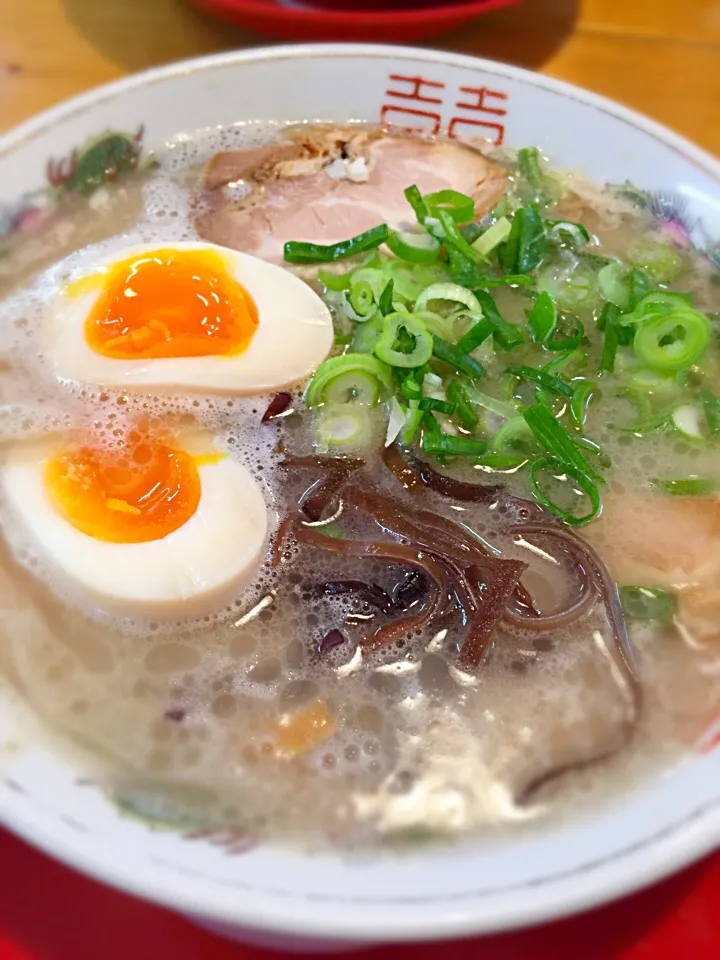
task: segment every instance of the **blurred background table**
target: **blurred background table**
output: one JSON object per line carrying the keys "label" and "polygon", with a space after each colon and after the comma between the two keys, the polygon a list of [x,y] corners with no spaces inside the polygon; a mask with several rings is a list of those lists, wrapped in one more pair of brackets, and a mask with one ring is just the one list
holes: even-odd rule
{"label": "blurred background table", "polygon": [[[718,155],[720,148],[720,0],[524,0],[519,5],[488,16],[433,43],[444,48],[511,62],[561,78],[615,98],[678,130]],[[208,19],[177,0],[0,0],[0,131],[67,97],[130,72],[179,58],[262,43],[264,39]],[[180,960],[254,960],[262,954],[218,941],[164,911],[140,903],[99,886],[50,861],[0,830],[0,960],[151,960],[164,955]],[[716,960],[720,955],[720,858],[711,859],[655,889],[590,915],[535,931],[455,945],[455,960],[467,960],[481,954],[484,960],[676,960],[686,954],[696,960]],[[375,960],[431,960],[438,948],[390,948],[370,955]]]}
{"label": "blurred background table", "polygon": [[[719,155],[720,148],[720,0],[522,0],[517,6],[493,13],[432,42],[444,48],[510,62],[541,71],[615,98],[678,130]],[[0,0],[0,129],[7,128],[62,99],[125,74],[179,58],[262,43],[267,40],[212,20],[177,0]]]}

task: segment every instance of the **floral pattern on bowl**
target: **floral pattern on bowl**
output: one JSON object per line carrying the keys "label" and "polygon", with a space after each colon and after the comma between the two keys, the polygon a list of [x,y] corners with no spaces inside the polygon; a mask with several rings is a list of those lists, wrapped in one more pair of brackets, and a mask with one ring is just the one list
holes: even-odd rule
{"label": "floral pattern on bowl", "polygon": [[88,140],[65,157],[48,159],[46,165],[46,183],[35,190],[22,195],[16,203],[0,205],[0,257],[7,246],[7,241],[18,235],[34,234],[63,214],[68,207],[82,201],[88,201],[101,188],[125,178],[140,168],[151,169],[154,162],[149,158],[143,162],[142,155],[145,127],[141,124],[134,134],[108,131]]}

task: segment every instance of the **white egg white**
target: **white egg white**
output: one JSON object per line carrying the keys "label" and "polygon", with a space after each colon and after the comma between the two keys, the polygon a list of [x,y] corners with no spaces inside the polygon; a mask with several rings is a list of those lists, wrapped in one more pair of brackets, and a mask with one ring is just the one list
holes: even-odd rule
{"label": "white egg white", "polygon": [[55,510],[44,482],[44,464],[61,449],[57,440],[20,444],[10,450],[0,471],[4,499],[21,525],[32,548],[66,588],[82,600],[121,616],[169,619],[201,616],[228,599],[252,579],[265,556],[268,537],[268,509],[261,487],[246,467],[227,457],[214,462],[197,464],[202,493],[196,512],[181,527],[160,539],[138,543],[103,542],[78,530]]}
{"label": "white egg white", "polygon": [[[76,272],[67,286],[49,302],[43,326],[43,352],[54,376],[60,381],[123,388],[174,388],[244,395],[260,394],[292,385],[310,375],[329,354],[333,341],[332,319],[326,304],[308,285],[286,269],[246,254],[211,244],[192,242],[177,242],[165,244],[139,245],[120,249]],[[251,295],[258,309],[259,325],[248,348],[237,355],[126,360],[106,357],[92,350],[85,339],[84,330],[86,318],[101,291],[101,283],[78,294],[72,293],[74,282],[85,276],[107,273],[116,263],[160,249],[181,250],[211,250],[222,254],[229,272]]]}

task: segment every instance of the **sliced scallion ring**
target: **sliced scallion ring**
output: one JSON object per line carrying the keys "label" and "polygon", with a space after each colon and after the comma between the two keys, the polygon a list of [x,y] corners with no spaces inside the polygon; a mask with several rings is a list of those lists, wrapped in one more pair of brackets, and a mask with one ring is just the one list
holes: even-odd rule
{"label": "sliced scallion ring", "polygon": [[633,341],[634,350],[641,360],[651,368],[662,371],[679,371],[696,363],[705,352],[710,342],[710,324],[706,315],[686,306],[660,314],[653,314],[640,322]]}
{"label": "sliced scallion ring", "polygon": [[435,283],[424,289],[415,302],[415,311],[420,311],[428,309],[428,305],[434,301],[447,301],[462,304],[472,315],[477,315],[479,319],[482,315],[481,306],[476,296],[469,290],[457,284],[451,283]]}
{"label": "sliced scallion ring", "polygon": [[385,317],[383,323],[383,331],[375,347],[375,355],[382,361],[394,367],[410,368],[423,366],[432,357],[433,347],[433,339],[422,320],[410,313],[398,312]]}
{"label": "sliced scallion ring", "polygon": [[592,309],[598,304],[598,279],[596,271],[587,263],[577,262],[572,257],[572,261],[545,266],[538,274],[537,281],[538,289],[548,293],[561,308],[569,310]]}
{"label": "sliced scallion ring", "polygon": [[315,423],[316,443],[318,449],[325,451],[334,449],[351,450],[361,449],[368,446],[373,440],[372,422],[367,407],[355,405],[342,404],[338,406],[326,405],[319,409]]}
{"label": "sliced scallion ring", "polygon": [[423,199],[431,215],[437,216],[438,211],[445,211],[457,223],[469,223],[475,216],[475,203],[472,197],[451,189],[445,189],[425,195]]}
{"label": "sliced scallion ring", "polygon": [[366,280],[362,279],[358,280],[353,279],[348,290],[344,293],[345,301],[345,311],[355,322],[365,322],[373,317],[378,311],[378,306],[372,285]]}
{"label": "sliced scallion ring", "polygon": [[615,305],[622,310],[627,310],[630,304],[630,287],[627,272],[620,262],[611,262],[600,269],[598,276],[598,283],[600,292],[604,300]]}
{"label": "sliced scallion ring", "polygon": [[305,392],[305,402],[312,407],[324,404],[349,403],[372,405],[378,402],[384,393],[392,392],[392,379],[389,368],[373,355],[351,353],[325,360],[316,371]]}
{"label": "sliced scallion ring", "polygon": [[652,621],[667,622],[671,620],[676,608],[676,601],[673,595],[663,590],[637,586],[628,586],[619,587],[620,598],[625,615],[631,619],[642,621]]}
{"label": "sliced scallion ring", "polygon": [[403,260],[414,263],[431,263],[437,260],[442,245],[439,240],[426,231],[418,232],[394,231],[389,235],[386,245],[395,256]]}
{"label": "sliced scallion ring", "polygon": [[547,220],[546,225],[548,229],[548,237],[558,243],[572,247],[575,250],[580,250],[590,242],[590,235],[586,228],[582,224],[571,221],[559,220]]}

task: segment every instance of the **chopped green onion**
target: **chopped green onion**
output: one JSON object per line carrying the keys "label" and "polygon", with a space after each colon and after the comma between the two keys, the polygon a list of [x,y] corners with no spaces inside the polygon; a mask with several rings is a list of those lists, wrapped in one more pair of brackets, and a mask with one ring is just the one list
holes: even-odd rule
{"label": "chopped green onion", "polygon": [[624,613],[628,618],[641,621],[650,621],[669,622],[675,613],[676,605],[675,597],[664,590],[637,586],[623,586],[618,589]]}
{"label": "chopped green onion", "polygon": [[351,318],[359,322],[363,322],[372,318],[377,312],[378,308],[375,299],[375,292],[370,282],[364,279],[353,279],[345,296],[352,309],[350,312]]}
{"label": "chopped green onion", "polygon": [[406,313],[394,313],[384,318],[382,334],[375,346],[375,354],[379,359],[393,367],[409,368],[422,366],[431,358],[433,350],[433,339],[422,321],[412,314]]}
{"label": "chopped green onion", "polygon": [[[697,362],[704,353],[710,343],[710,322],[704,314],[685,305],[667,312],[657,313],[653,311],[639,323],[632,345],[636,353],[648,366],[661,371],[679,371]],[[638,304],[637,311],[641,310],[647,297]]]}
{"label": "chopped green onion", "polygon": [[475,295],[469,290],[455,283],[438,283],[425,288],[417,299],[414,308],[415,312],[427,309],[429,303],[438,300],[442,300],[462,304],[470,313],[479,317],[482,313],[480,303]]}
{"label": "chopped green onion", "polygon": [[472,286],[474,290],[504,286],[534,286],[534,280],[530,276],[523,274],[513,274],[500,277],[484,277],[480,276],[474,277]]}
{"label": "chopped green onion", "polygon": [[575,318],[575,328],[573,333],[565,337],[548,339],[545,343],[546,350],[554,351],[563,351],[572,350],[581,345],[585,337],[584,326],[580,320]]}
{"label": "chopped green onion", "polygon": [[478,424],[480,419],[472,404],[470,397],[464,387],[456,380],[452,380],[449,384],[447,390],[447,395],[450,402],[454,404],[458,419],[466,429],[471,430],[475,428]]}
{"label": "chopped green onion", "polygon": [[422,388],[415,378],[413,374],[408,374],[402,381],[400,389],[403,396],[410,401],[415,400],[419,401],[422,396]]}
{"label": "chopped green onion", "polygon": [[544,290],[538,296],[528,316],[528,323],[533,341],[537,343],[542,343],[547,340],[554,331],[557,324],[557,310],[554,299]]}
{"label": "chopped green onion", "polygon": [[659,487],[669,494],[677,496],[703,496],[717,491],[718,487],[717,481],[707,478],[693,476],[680,479],[659,479],[654,481],[654,485]]}
{"label": "chopped green onion", "polygon": [[407,410],[404,424],[399,435],[401,443],[406,446],[410,446],[416,437],[424,418],[424,412],[420,410],[416,400],[411,400],[409,409]]}
{"label": "chopped green onion", "polygon": [[698,408],[691,404],[683,404],[675,409],[671,415],[671,420],[676,431],[685,438],[694,440],[701,439],[703,435],[700,426],[700,412]]}
{"label": "chopped green onion", "polygon": [[475,241],[484,233],[483,229],[477,222],[470,222],[472,223],[467,223],[460,227],[460,232],[469,245],[474,246]]}
{"label": "chopped green onion", "polygon": [[551,374],[544,370],[526,366],[514,368],[509,368],[507,372],[519,378],[531,381],[544,388],[554,393],[563,395],[568,397],[572,397],[574,389],[572,385],[560,377]]}
{"label": "chopped green onion", "polygon": [[376,314],[374,317],[366,322],[358,323],[355,327],[351,343],[353,352],[372,354],[382,334],[384,324],[382,315]]}
{"label": "chopped green onion", "polygon": [[590,242],[590,235],[586,228],[582,224],[571,221],[561,220],[546,220],[545,224],[548,229],[548,237],[552,240],[563,245],[569,246],[576,251],[580,250]]}
{"label": "chopped green onion", "polygon": [[[570,525],[583,525],[593,520],[598,516],[601,506],[600,494],[596,485],[586,473],[553,456],[547,456],[534,461],[530,469],[530,484],[533,495],[542,505]],[[543,471],[549,471],[556,472],[574,481],[590,501],[590,511],[586,514],[578,516],[563,509],[546,493],[539,481],[539,474]]]}
{"label": "chopped green onion", "polygon": [[535,202],[546,203],[550,199],[545,190],[545,180],[540,163],[540,153],[537,147],[526,147],[517,151],[517,161],[520,175],[530,189],[530,194]]}
{"label": "chopped green onion", "polygon": [[620,428],[622,432],[632,434],[638,437],[642,437],[654,432],[658,432],[665,429],[671,423],[671,414],[665,411],[664,413],[650,414],[632,425]]}
{"label": "chopped green onion", "polygon": [[339,406],[324,406],[319,409],[315,428],[318,447],[323,450],[336,449],[350,450],[368,446],[372,440],[373,436],[372,425],[367,407],[343,404]]}
{"label": "chopped green onion", "polygon": [[603,345],[599,369],[599,373],[613,373],[619,343],[618,326],[620,311],[616,304],[609,302],[604,306],[597,323],[598,328],[603,332]]}
{"label": "chopped green onion", "polygon": [[575,262],[564,262],[547,266],[540,271],[537,278],[538,289],[549,293],[560,307],[568,310],[593,309],[598,302],[598,279],[596,271],[586,263],[572,260]]}
{"label": "chopped green onion", "polygon": [[392,231],[387,239],[386,244],[390,251],[398,257],[409,262],[418,263],[431,263],[437,260],[441,247],[441,242],[427,231],[419,232]]}
{"label": "chopped green onion", "polygon": [[551,456],[560,460],[562,464],[570,467],[588,477],[599,476],[579,450],[573,440],[546,407],[537,403],[523,411],[524,417],[539,442],[548,452]]}
{"label": "chopped green onion", "polygon": [[436,434],[425,434],[422,438],[422,450],[428,454],[473,457],[477,457],[487,452],[488,446],[487,442],[460,436],[452,436],[440,433]]}
{"label": "chopped green onion", "polygon": [[651,285],[647,275],[637,268],[633,268],[628,275],[629,292],[630,296],[629,307],[632,311],[635,307],[650,290]]}
{"label": "chopped green onion", "polygon": [[709,432],[714,436],[720,435],[720,400],[705,387],[702,392],[702,398],[703,408]]}
{"label": "chopped green onion", "polygon": [[318,280],[329,290],[335,292],[341,292],[349,288],[350,284],[350,279],[354,271],[350,271],[342,274],[334,274],[321,268],[318,271]]}
{"label": "chopped green onion", "polygon": [[318,273],[318,279],[330,290],[336,292],[341,292],[349,288],[351,280],[362,271],[366,270],[370,270],[380,276],[383,272],[378,268],[380,263],[380,255],[378,249],[373,249],[367,255],[359,266],[352,267],[349,271],[339,274],[319,268]]}
{"label": "chopped green onion", "polygon": [[305,392],[305,401],[310,407],[328,403],[354,403],[370,405],[377,403],[382,394],[392,390],[392,381],[389,368],[375,357],[367,354],[346,354],[325,360],[316,371]]}
{"label": "chopped green onion", "polygon": [[525,466],[528,462],[528,456],[516,456],[504,454],[495,454],[491,453],[477,459],[474,465],[474,469],[481,469],[491,473],[495,472],[504,473],[513,473]]}
{"label": "chopped green onion", "polygon": [[438,211],[445,211],[457,223],[467,223],[472,220],[475,214],[475,203],[472,197],[451,189],[445,189],[424,195],[423,199],[431,215],[437,215]]}
{"label": "chopped green onion", "polygon": [[631,293],[628,273],[621,263],[614,261],[601,268],[598,274],[598,284],[601,295],[606,301],[615,305],[622,311],[629,309]]}
{"label": "chopped green onion", "polygon": [[451,341],[455,340],[455,315],[450,315],[444,316],[433,311],[425,310],[413,310],[413,315],[421,319],[430,333]]}
{"label": "chopped green onion", "polygon": [[440,425],[435,418],[435,414],[430,410],[423,410],[422,413],[423,417],[422,421],[423,437],[427,436],[438,437],[442,435],[442,430],[440,429]]}
{"label": "chopped green onion", "polygon": [[446,245],[450,261],[450,273],[454,275],[454,258],[456,269],[467,268],[471,273],[477,269],[477,258],[473,249],[463,236],[458,226],[450,215],[444,210],[440,209],[433,212],[423,223],[434,237]]}
{"label": "chopped green onion", "polygon": [[531,207],[521,207],[514,213],[510,233],[507,240],[501,250],[501,263],[506,273],[515,274],[526,274],[537,267],[542,261],[545,255],[547,246],[547,240],[542,220],[538,211]]}
{"label": "chopped green onion", "polygon": [[482,257],[485,258],[502,243],[506,241],[511,231],[511,221],[506,217],[500,217],[497,221],[471,243],[473,250]]}
{"label": "chopped green onion", "polygon": [[419,189],[415,184],[404,190],[404,195],[410,205],[415,213],[418,222],[423,223],[429,214],[429,210]]}
{"label": "chopped green onion", "polygon": [[484,369],[481,363],[468,354],[461,352],[455,345],[451,344],[439,337],[433,335],[433,354],[436,358],[465,373],[473,378],[478,378],[483,375]]}
{"label": "chopped green onion", "polygon": [[691,297],[687,294],[659,290],[655,290],[646,293],[638,300],[631,312],[624,314],[622,320],[623,324],[630,325],[636,325],[649,317],[658,316],[666,316],[675,312],[693,309]]}
{"label": "chopped green onion", "polygon": [[428,396],[434,396],[438,398],[444,398],[445,394],[443,387],[443,379],[435,373],[429,371],[424,373],[423,377],[422,386],[423,395]]}
{"label": "chopped green onion", "polygon": [[345,241],[330,245],[323,245],[300,241],[289,241],[284,244],[284,257],[287,262],[299,264],[307,264],[337,261],[377,247],[388,240],[389,230],[387,224],[381,224],[373,228]]}
{"label": "chopped green onion", "polygon": [[480,391],[473,385],[469,384],[464,387],[472,403],[506,419],[516,417],[518,413],[518,406],[513,402],[508,402],[485,394]]}
{"label": "chopped green onion", "polygon": [[609,457],[596,442],[587,437],[580,435],[574,435],[572,438],[573,442],[582,449],[587,451],[598,457],[598,463],[604,468],[609,468],[613,464]]}
{"label": "chopped green onion", "polygon": [[634,243],[627,252],[628,259],[634,266],[642,269],[655,283],[669,283],[677,279],[688,266],[688,260],[668,244],[651,238],[645,237]]}
{"label": "chopped green onion", "polygon": [[419,402],[419,408],[424,411],[435,411],[450,416],[455,413],[456,407],[455,403],[431,397],[423,397]]}
{"label": "chopped green onion", "polygon": [[393,299],[394,281],[391,277],[386,284],[383,290],[378,303],[379,311],[383,316],[387,316],[393,312]]}
{"label": "chopped green onion", "polygon": [[484,318],[472,326],[468,331],[455,345],[460,352],[467,354],[471,353],[487,339],[492,334],[492,328],[489,321]]}
{"label": "chopped green onion", "polygon": [[491,440],[491,448],[494,453],[503,453],[507,448],[519,443],[524,443],[529,440],[533,442],[533,435],[531,430],[523,416],[516,415],[507,420],[494,435]]}
{"label": "chopped green onion", "polygon": [[492,330],[493,338],[503,349],[510,350],[524,342],[524,337],[520,328],[509,323],[503,318],[498,309],[494,300],[490,294],[482,290],[476,290],[476,296],[484,316]]}
{"label": "chopped green onion", "polygon": [[578,370],[584,368],[587,364],[587,357],[583,350],[575,349],[567,350],[562,353],[544,365],[542,369],[549,373],[555,373],[565,367],[570,367],[577,366]]}
{"label": "chopped green onion", "polygon": [[570,416],[578,429],[582,429],[585,423],[587,416],[587,410],[590,403],[597,390],[597,385],[592,381],[582,380],[575,388],[570,401]]}

